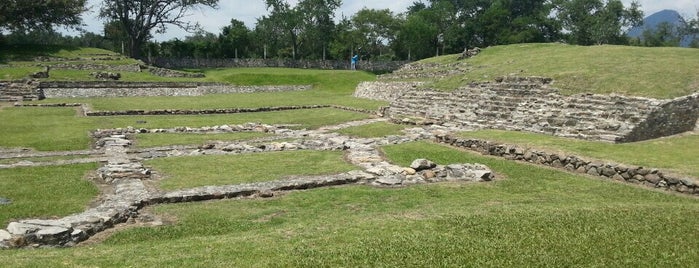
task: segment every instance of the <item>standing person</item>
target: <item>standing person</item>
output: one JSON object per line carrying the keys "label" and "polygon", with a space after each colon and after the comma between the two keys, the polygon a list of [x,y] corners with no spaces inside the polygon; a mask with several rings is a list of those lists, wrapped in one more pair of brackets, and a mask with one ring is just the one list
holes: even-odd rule
{"label": "standing person", "polygon": [[352,70],[356,70],[356,66],[359,59],[359,57],[356,53],[351,59],[351,68]]}

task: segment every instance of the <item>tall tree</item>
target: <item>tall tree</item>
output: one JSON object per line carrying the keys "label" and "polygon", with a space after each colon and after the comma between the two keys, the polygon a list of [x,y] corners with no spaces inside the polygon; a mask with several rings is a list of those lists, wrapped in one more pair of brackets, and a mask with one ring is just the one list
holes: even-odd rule
{"label": "tall tree", "polygon": [[640,4],[634,0],[627,9],[620,0],[557,0],[558,8],[557,13],[559,19],[563,25],[563,28],[569,32],[568,38],[571,43],[582,45],[607,44],[623,44],[628,42],[623,31],[629,27],[638,25],[642,23],[643,13],[640,9]]}
{"label": "tall tree", "polygon": [[230,25],[222,27],[222,31],[218,38],[220,43],[222,56],[226,58],[243,57],[248,55],[250,40],[250,31],[242,21],[231,18]]}
{"label": "tall tree", "polygon": [[391,43],[395,40],[399,25],[398,21],[395,15],[388,9],[377,10],[364,8],[356,13],[351,19],[354,30],[361,36],[361,40],[355,40],[355,44],[365,50],[361,52],[369,55],[363,55],[375,58],[380,57]]}
{"label": "tall tree", "polygon": [[270,32],[276,32],[286,37],[292,49],[292,58],[296,59],[298,55],[298,49],[301,41],[299,37],[303,29],[302,24],[303,20],[302,15],[296,7],[292,7],[286,0],[265,0],[265,4],[270,12],[269,16],[263,16],[258,22],[258,23],[262,22],[265,31]]}
{"label": "tall tree", "polygon": [[329,44],[333,38],[335,26],[334,19],[334,13],[342,4],[341,0],[301,0],[298,5],[297,8],[301,15],[304,30],[303,35],[305,46],[305,56],[309,58],[325,59],[327,49]]}
{"label": "tall tree", "polygon": [[20,31],[45,30],[53,29],[54,26],[60,25],[72,27],[76,27],[80,25],[81,21],[80,15],[86,10],[85,5],[87,0],[2,0],[0,3],[0,30]]}
{"label": "tall tree", "polygon": [[192,9],[206,7],[217,8],[218,0],[104,0],[100,12],[100,17],[107,20],[119,22],[129,37],[128,48],[130,56],[134,58],[141,58],[141,50],[143,45],[150,39],[153,30],[157,33],[165,33],[167,25],[173,25],[188,31],[192,31],[198,28],[198,24],[192,24],[184,20]]}

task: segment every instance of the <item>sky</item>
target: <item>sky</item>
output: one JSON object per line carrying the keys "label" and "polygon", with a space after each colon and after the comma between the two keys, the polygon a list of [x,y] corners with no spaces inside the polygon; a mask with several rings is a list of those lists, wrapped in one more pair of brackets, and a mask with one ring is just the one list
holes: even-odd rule
{"label": "sky", "polygon": [[[198,22],[204,30],[216,34],[220,33],[222,27],[228,25],[233,18],[243,21],[249,28],[253,28],[258,18],[268,13],[264,4],[264,0],[220,0],[218,9],[207,8],[195,10],[186,19],[193,22]],[[350,17],[362,8],[389,9],[395,13],[404,13],[413,2],[420,0],[343,0],[343,4],[336,13],[336,20],[343,16]],[[665,9],[672,9],[676,10],[685,17],[695,17],[699,8],[699,2],[695,0],[638,0],[646,16]],[[101,0],[88,0],[88,6],[90,10],[83,15],[84,27],[87,31],[102,34],[103,22],[98,19],[97,15]],[[169,27],[166,33],[153,36],[158,41],[164,41],[176,38],[182,39],[189,34],[175,27]],[[627,7],[633,0],[621,0]],[[295,5],[299,0],[287,0],[290,4]],[[77,33],[62,31],[68,34],[75,34]]]}

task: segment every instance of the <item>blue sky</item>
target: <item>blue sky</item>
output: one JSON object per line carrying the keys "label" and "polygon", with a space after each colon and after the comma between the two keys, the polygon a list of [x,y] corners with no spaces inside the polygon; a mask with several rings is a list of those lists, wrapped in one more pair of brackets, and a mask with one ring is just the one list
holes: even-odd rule
{"label": "blue sky", "polygon": [[[234,18],[245,22],[248,27],[254,27],[256,19],[267,13],[263,0],[219,0],[219,9],[215,10],[209,9],[195,10],[188,19],[194,22],[198,22],[206,31],[217,34],[223,26],[228,25],[231,19]],[[364,7],[378,9],[389,9],[396,13],[404,12],[415,0],[344,0],[342,7],[336,12],[336,17],[340,18],[343,14],[348,17]],[[646,15],[648,15],[664,9],[673,9],[679,11],[684,17],[694,17],[699,9],[699,3],[695,0],[639,0]],[[96,18],[101,0],[88,0],[88,5],[92,9],[83,16],[86,30],[101,34],[103,22]],[[167,40],[177,37],[182,39],[188,33],[171,26],[165,34],[155,36],[155,40],[162,41]],[[298,2],[298,0],[288,0],[292,5]],[[633,0],[621,0],[627,5]]]}

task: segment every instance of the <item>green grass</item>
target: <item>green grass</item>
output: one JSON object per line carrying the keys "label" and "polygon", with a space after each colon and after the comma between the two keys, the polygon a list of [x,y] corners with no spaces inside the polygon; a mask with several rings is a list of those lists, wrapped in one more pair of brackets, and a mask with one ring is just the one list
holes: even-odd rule
{"label": "green grass", "polygon": [[0,251],[5,264],[14,267],[45,266],[91,266],[110,267],[122,266],[280,267],[365,267],[506,266],[569,267],[573,266],[636,267],[687,267],[699,260],[699,254],[691,249],[699,247],[699,218],[688,216],[699,214],[699,201],[693,198],[671,195],[642,188],[575,175],[549,169],[476,155],[433,144],[421,142],[385,147],[384,151],[393,161],[405,165],[416,158],[425,157],[441,163],[476,162],[487,164],[497,172],[498,180],[490,183],[449,183],[394,189],[382,189],[365,186],[338,187],[295,192],[272,199],[244,199],[156,206],[152,211],[175,221],[171,224],[158,227],[140,227],[118,232],[103,243],[68,249],[53,249]]}
{"label": "green grass", "polygon": [[89,143],[88,130],[92,129],[96,129],[89,119],[77,117],[77,113],[75,109],[71,108],[13,108],[0,109],[0,147],[25,147],[48,151],[54,151],[77,150],[89,148]]}
{"label": "green grass", "polygon": [[406,126],[402,125],[384,122],[379,122],[360,126],[342,129],[336,132],[341,134],[355,137],[368,138],[383,137],[391,135],[402,135],[402,130],[406,128]]}
{"label": "green grass", "polygon": [[607,160],[619,163],[636,165],[646,167],[657,168],[677,173],[699,177],[699,151],[692,148],[699,148],[699,134],[695,133],[632,143],[617,144],[564,138],[541,134],[495,130],[483,130],[472,132],[464,132],[460,134],[461,137],[483,139],[505,143],[522,145],[528,147],[556,152],[562,152],[595,159]]}
{"label": "green grass", "polygon": [[145,163],[165,175],[165,179],[160,182],[160,187],[167,190],[182,189],[211,185],[224,185],[277,180],[281,179],[285,176],[298,175],[313,175],[336,174],[358,169],[342,159],[342,152],[330,151],[289,151],[287,152],[278,152],[237,155],[225,155],[163,158],[151,160]]}
{"label": "green grass", "polygon": [[23,161],[28,161],[36,163],[47,162],[59,161],[64,160],[71,160],[87,158],[91,156],[85,155],[69,155],[65,156],[48,156],[34,157],[30,157],[10,158],[0,159],[0,164],[10,164],[17,163]]}
{"label": "green grass", "polygon": [[26,167],[7,169],[0,169],[0,196],[13,200],[11,205],[0,205],[0,228],[5,228],[10,221],[23,219],[46,218],[62,217],[74,213],[81,212],[87,207],[88,203],[97,196],[98,190],[94,184],[84,178],[87,172],[97,169],[97,164],[85,164],[42,167]]}
{"label": "green grass", "polygon": [[100,117],[78,117],[74,108],[63,108],[9,107],[0,109],[0,147],[12,148],[16,147],[31,148],[42,151],[80,150],[89,148],[89,131],[97,129],[124,128],[130,126],[142,128],[169,128],[181,126],[198,127],[255,122],[270,124],[298,124],[300,128],[307,128],[312,129],[327,125],[332,125],[344,122],[365,119],[369,117],[365,114],[329,108],[270,112],[234,114],[181,116],[122,116]]}
{"label": "green grass", "polygon": [[[586,92],[604,94],[614,93],[626,95],[659,98],[672,98],[686,95],[699,91],[699,73],[693,70],[699,69],[699,54],[695,49],[677,48],[651,48],[620,46],[577,46],[561,44],[515,44],[517,45],[498,46],[486,48],[477,56],[463,61],[464,65],[471,66],[472,70],[464,75],[450,77],[437,82],[435,86],[444,89],[454,89],[474,81],[492,81],[495,77],[513,74],[520,76],[545,76],[555,79],[553,87],[561,89],[563,94],[573,94]],[[458,55],[449,55],[423,61],[431,63],[455,63]]]}
{"label": "green grass", "polygon": [[195,145],[215,141],[237,141],[271,136],[270,134],[255,132],[237,132],[235,133],[220,133],[210,134],[188,133],[161,133],[139,134],[136,137],[136,146],[140,148],[145,148],[174,145]]}
{"label": "green grass", "polygon": [[[206,69],[202,71],[207,75],[206,81],[226,83],[240,85],[313,85],[313,90],[292,92],[276,93],[219,94],[196,97],[171,97],[167,96],[157,97],[99,98],[84,99],[80,98],[62,99],[48,99],[41,102],[46,103],[75,102],[90,103],[94,110],[119,110],[142,109],[146,110],[163,109],[202,109],[225,108],[249,108],[279,106],[310,105],[341,105],[371,110],[375,110],[381,106],[385,106],[386,102],[351,97],[357,85],[361,82],[375,79],[375,75],[364,72],[273,68],[258,69],[252,68],[239,68],[237,69]],[[145,81],[154,81],[143,74],[132,79],[128,77],[124,80]],[[169,78],[157,78],[161,81],[167,81]],[[186,81],[181,78],[176,81]]]}

